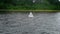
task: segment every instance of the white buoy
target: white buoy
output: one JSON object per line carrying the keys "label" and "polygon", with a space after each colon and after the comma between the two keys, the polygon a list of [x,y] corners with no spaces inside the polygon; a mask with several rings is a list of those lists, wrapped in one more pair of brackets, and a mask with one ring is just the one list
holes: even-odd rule
{"label": "white buoy", "polygon": [[28,17],[34,17],[31,11],[30,14],[29,13]]}

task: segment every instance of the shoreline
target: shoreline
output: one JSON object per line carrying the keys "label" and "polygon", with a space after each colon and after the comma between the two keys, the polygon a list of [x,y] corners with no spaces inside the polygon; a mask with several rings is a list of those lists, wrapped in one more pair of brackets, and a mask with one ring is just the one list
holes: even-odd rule
{"label": "shoreline", "polygon": [[0,12],[60,12],[60,10],[10,10],[0,9]]}

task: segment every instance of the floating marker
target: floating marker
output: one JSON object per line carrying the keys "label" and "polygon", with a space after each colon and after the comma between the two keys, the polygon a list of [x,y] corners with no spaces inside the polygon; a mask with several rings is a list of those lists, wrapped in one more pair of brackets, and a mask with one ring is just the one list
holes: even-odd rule
{"label": "floating marker", "polygon": [[31,11],[30,14],[29,13],[28,17],[34,17]]}

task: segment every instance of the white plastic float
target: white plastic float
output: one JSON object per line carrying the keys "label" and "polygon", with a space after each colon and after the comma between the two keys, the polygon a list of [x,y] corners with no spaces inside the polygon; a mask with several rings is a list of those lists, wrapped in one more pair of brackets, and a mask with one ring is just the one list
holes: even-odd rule
{"label": "white plastic float", "polygon": [[28,16],[29,17],[34,17],[31,11]]}

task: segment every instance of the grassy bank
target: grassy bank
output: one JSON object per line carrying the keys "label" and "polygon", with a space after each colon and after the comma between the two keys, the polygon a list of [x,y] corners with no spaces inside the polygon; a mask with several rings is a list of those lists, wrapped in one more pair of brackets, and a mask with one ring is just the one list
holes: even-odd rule
{"label": "grassy bank", "polygon": [[15,12],[24,12],[22,13],[29,12],[60,12],[60,10],[0,10],[0,14],[2,11],[2,13],[5,12],[3,13],[8,12],[6,13]]}

